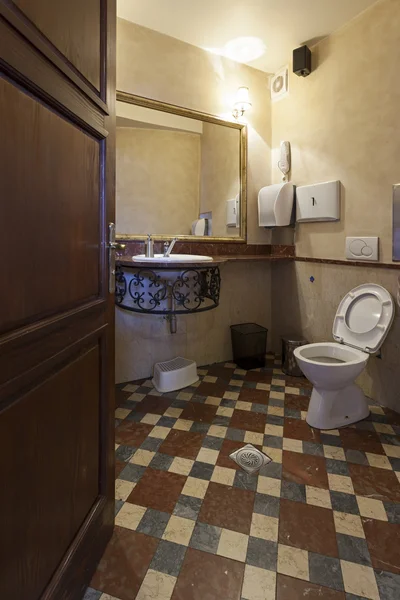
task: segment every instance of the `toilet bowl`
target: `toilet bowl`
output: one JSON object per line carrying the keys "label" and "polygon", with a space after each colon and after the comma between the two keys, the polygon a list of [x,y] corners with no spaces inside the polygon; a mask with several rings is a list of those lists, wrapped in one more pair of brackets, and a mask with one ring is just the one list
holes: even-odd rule
{"label": "toilet bowl", "polygon": [[339,305],[333,324],[333,337],[336,342],[324,342],[305,345],[295,349],[294,354],[301,370],[314,386],[312,391],[306,420],[312,427],[320,429],[332,429],[345,426],[366,418],[369,413],[368,402],[363,392],[354,382],[366,366],[370,355],[378,350],[386,337],[394,318],[394,305],[392,297],[387,290],[377,284],[363,284],[348,292]]}

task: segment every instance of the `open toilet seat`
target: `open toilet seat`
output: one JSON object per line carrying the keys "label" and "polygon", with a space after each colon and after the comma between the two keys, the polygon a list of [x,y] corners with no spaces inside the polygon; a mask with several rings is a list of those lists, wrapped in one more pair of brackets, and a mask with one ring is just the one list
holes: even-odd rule
{"label": "open toilet seat", "polygon": [[317,343],[305,345],[297,348],[297,354],[303,361],[333,367],[339,367],[344,364],[351,365],[355,365],[364,362],[368,359],[368,355],[363,351],[335,342],[324,342],[320,343]]}
{"label": "open toilet seat", "polygon": [[394,312],[393,301],[388,291],[377,284],[363,284],[353,289],[347,293],[340,303],[333,324],[333,336],[336,341],[369,354],[375,353],[379,348],[387,335],[394,318]]}

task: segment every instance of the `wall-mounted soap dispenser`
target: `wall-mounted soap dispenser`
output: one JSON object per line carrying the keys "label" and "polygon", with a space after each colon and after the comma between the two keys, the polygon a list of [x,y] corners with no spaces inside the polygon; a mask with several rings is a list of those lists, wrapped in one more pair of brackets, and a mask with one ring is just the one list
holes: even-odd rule
{"label": "wall-mounted soap dispenser", "polygon": [[258,205],[259,227],[265,227],[286,226],[290,225],[293,207],[294,197],[294,186],[291,182],[280,183],[264,187],[260,191],[258,197]]}

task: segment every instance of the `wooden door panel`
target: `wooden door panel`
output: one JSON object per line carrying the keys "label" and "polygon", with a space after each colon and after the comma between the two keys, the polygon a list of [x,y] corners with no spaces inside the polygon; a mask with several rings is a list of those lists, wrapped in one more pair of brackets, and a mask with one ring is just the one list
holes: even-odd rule
{"label": "wooden door panel", "polygon": [[[0,314],[0,331],[6,331],[53,312],[62,310],[99,295],[101,291],[99,238],[101,205],[99,177],[101,143],[4,79],[0,79],[0,114],[9,113],[3,123],[0,139],[0,196],[4,199],[1,210],[1,221],[7,229],[14,232],[15,240],[11,261],[4,261],[5,276],[0,279],[0,294],[2,298],[2,310]],[[3,257],[9,253],[5,236],[0,236],[0,252]],[[10,291],[9,282],[14,274],[19,274]]]}
{"label": "wooden door panel", "polygon": [[[8,574],[8,579],[0,578],[0,597],[9,600],[31,600],[40,596],[99,494],[99,453],[100,382],[98,376],[100,369],[100,349],[97,343],[55,373],[41,379],[39,384],[19,398],[2,413],[0,421],[0,438],[6,451],[0,454],[0,468],[7,492],[0,495],[0,514],[7,515],[7,526],[2,525],[2,542],[0,546],[0,563]],[[9,588],[13,575],[20,584],[19,589]]]}
{"label": "wooden door panel", "polygon": [[32,378],[31,371],[41,369],[44,375],[47,369],[46,362],[52,356],[56,365],[63,353],[81,340],[85,340],[104,326],[104,300],[98,299],[64,313],[61,318],[57,316],[51,317],[0,337],[0,411],[7,402],[7,397],[14,394],[21,387],[21,377],[30,385]]}
{"label": "wooden door panel", "polygon": [[0,219],[4,229],[0,238],[1,266],[0,291],[0,437],[3,450],[0,454],[0,477],[5,491],[0,498],[1,529],[0,538],[0,600],[81,600],[92,573],[112,533],[114,510],[114,300],[108,288],[107,234],[109,221],[115,221],[115,0],[0,0],[0,113],[2,122],[0,140]]}
{"label": "wooden door panel", "polygon": [[101,79],[101,8],[103,3],[99,0],[70,0],[61,2],[53,0],[14,0],[14,3],[47,38],[96,89],[100,91]]}

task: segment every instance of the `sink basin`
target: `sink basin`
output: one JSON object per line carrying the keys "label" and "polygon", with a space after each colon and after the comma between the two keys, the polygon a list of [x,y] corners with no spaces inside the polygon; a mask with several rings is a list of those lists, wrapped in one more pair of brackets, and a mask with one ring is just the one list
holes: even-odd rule
{"label": "sink basin", "polygon": [[139,255],[132,256],[132,261],[143,262],[160,262],[171,263],[178,262],[180,263],[185,262],[190,263],[205,262],[212,261],[213,257],[201,255],[177,254],[172,254],[166,258],[163,254],[155,254],[154,257],[147,257],[143,254]]}

